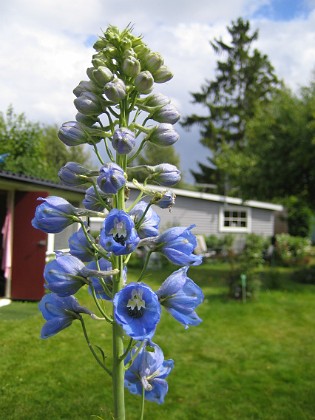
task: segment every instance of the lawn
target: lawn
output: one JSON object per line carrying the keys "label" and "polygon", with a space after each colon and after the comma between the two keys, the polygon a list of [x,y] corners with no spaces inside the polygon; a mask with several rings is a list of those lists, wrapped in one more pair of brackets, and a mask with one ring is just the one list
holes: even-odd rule
{"label": "lawn", "polygon": [[[278,289],[262,290],[256,300],[244,304],[227,298],[224,283],[228,268],[224,265],[207,265],[190,269],[189,274],[204,289],[205,301],[197,311],[204,322],[199,326],[185,329],[164,312],[154,339],[162,348],[166,358],[174,358],[175,367],[169,378],[169,390],[164,404],[160,406],[153,403],[146,403],[145,418],[153,420],[165,417],[173,420],[216,419],[244,419],[303,420],[315,418],[315,286],[291,283],[285,269],[280,272],[281,281],[277,282]],[[39,332],[43,322],[36,303],[16,302],[0,309],[1,356],[0,375],[0,418],[29,420],[91,419],[93,415],[111,420],[111,381],[98,367],[85,344],[78,322],[49,340],[39,340]],[[104,346],[106,351],[110,348],[110,330],[101,322],[89,320],[88,325],[93,343]],[[127,420],[139,419],[140,398],[126,393]],[[166,275],[166,269],[151,273],[147,281],[156,289]],[[79,298],[83,304],[87,299],[85,293],[81,292]]]}

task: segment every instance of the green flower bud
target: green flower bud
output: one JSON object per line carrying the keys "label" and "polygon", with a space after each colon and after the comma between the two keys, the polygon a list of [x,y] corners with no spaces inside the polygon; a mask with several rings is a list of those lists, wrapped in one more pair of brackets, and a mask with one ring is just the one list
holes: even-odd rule
{"label": "green flower bud", "polygon": [[140,72],[141,68],[140,63],[136,58],[132,56],[129,56],[123,60],[122,69],[125,75],[129,77],[136,77]]}
{"label": "green flower bud", "polygon": [[150,71],[150,72],[154,74],[164,63],[164,60],[160,53],[154,52],[150,52],[144,59],[146,69]]}
{"label": "green flower bud", "polygon": [[173,73],[164,65],[162,65],[157,71],[153,73],[154,81],[157,83],[164,83],[168,81],[173,78]]}
{"label": "green flower bud", "polygon": [[80,123],[85,125],[86,126],[91,127],[98,121],[92,116],[88,116],[83,114],[79,112],[78,112],[75,117],[76,121]]}
{"label": "green flower bud", "polygon": [[102,105],[99,99],[96,95],[91,92],[83,92],[81,95],[74,100],[74,104],[77,110],[81,113],[85,115],[91,116],[94,115],[98,115],[102,113]]}
{"label": "green flower bud", "polygon": [[125,98],[126,94],[126,87],[123,81],[122,80],[117,78],[106,84],[104,88],[104,92],[107,98],[111,101],[115,103],[119,103],[121,100]]}
{"label": "green flower bud", "polygon": [[148,71],[143,71],[139,73],[134,82],[136,89],[141,93],[145,93],[149,92],[152,87],[153,87],[154,81],[152,74]]}
{"label": "green flower bud", "polygon": [[93,76],[97,84],[102,87],[113,79],[113,74],[110,69],[104,66],[100,66],[95,70],[93,72]]}

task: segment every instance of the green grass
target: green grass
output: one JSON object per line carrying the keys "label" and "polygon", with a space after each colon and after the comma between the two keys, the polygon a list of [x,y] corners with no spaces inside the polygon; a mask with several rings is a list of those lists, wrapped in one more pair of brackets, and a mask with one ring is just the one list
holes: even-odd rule
{"label": "green grass", "polygon": [[[289,270],[284,269],[279,271],[280,290],[263,290],[256,300],[245,304],[227,299],[223,280],[227,275],[227,266],[223,265],[205,265],[191,269],[189,275],[204,289],[205,301],[197,311],[204,322],[199,326],[185,329],[164,311],[154,341],[162,347],[166,358],[174,358],[175,367],[169,378],[169,392],[162,406],[147,402],[145,409],[145,418],[153,420],[165,417],[173,420],[216,419],[244,419],[303,420],[315,418],[315,355],[315,286],[295,284],[288,280]],[[26,420],[91,419],[93,414],[111,420],[111,381],[98,367],[85,344],[78,322],[49,340],[39,340],[39,333],[43,321],[35,303],[14,302],[9,306],[0,308],[1,359],[0,368],[0,418]],[[110,329],[101,322],[88,320],[87,324],[94,343],[110,350]],[[140,398],[126,393],[127,420],[139,419]],[[165,271],[153,272],[147,281],[156,289],[165,276]],[[82,303],[87,303],[87,295],[80,291],[79,298]]]}

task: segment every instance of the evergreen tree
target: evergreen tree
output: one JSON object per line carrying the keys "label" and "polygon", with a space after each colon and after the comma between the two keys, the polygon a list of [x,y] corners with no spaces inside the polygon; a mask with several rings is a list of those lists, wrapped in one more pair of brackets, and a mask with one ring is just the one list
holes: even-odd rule
{"label": "evergreen tree", "polygon": [[193,114],[185,118],[182,123],[184,127],[188,128],[195,124],[199,125],[202,144],[210,149],[209,166],[199,163],[200,173],[192,172],[196,182],[213,183],[218,184],[218,191],[222,193],[226,192],[228,179],[218,165],[217,158],[222,152],[223,148],[227,146],[240,150],[245,144],[245,131],[247,122],[254,116],[258,105],[269,101],[273,93],[280,84],[269,61],[267,56],[261,53],[256,49],[252,50],[252,44],[258,39],[258,31],[250,32],[250,22],[240,18],[231,24],[227,29],[231,39],[230,43],[223,42],[221,38],[210,42],[215,53],[225,58],[217,61],[216,76],[215,80],[207,81],[201,88],[201,92],[192,93],[193,103],[200,104],[206,108],[208,115],[204,116]]}

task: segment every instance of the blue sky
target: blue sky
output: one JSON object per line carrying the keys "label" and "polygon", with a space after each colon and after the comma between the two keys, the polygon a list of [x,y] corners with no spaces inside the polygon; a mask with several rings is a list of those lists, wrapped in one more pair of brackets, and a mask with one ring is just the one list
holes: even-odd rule
{"label": "blue sky", "polygon": [[[176,3],[165,0],[88,0],[1,0],[0,5],[0,111],[4,112],[11,103],[17,112],[24,112],[30,120],[61,125],[64,121],[73,120],[75,115],[72,91],[80,80],[86,79],[85,70],[89,66],[93,50],[91,40],[110,24],[124,28],[131,21],[134,25],[136,34],[141,34],[152,50],[159,51],[175,75],[169,83],[158,87],[161,92],[171,97],[183,116],[204,111],[191,103],[191,92],[198,91],[205,80],[213,78],[217,58],[210,47],[209,41],[215,38],[229,39],[225,27],[240,16],[250,20],[252,29],[259,29],[259,38],[255,46],[268,56],[277,74],[293,91],[309,83],[315,64],[315,0],[226,0],[219,2],[215,0],[182,0]],[[177,127],[182,139],[176,145],[185,179],[191,183],[190,169],[196,169],[198,161],[205,162],[208,151],[199,144],[197,129],[188,133]]]}

